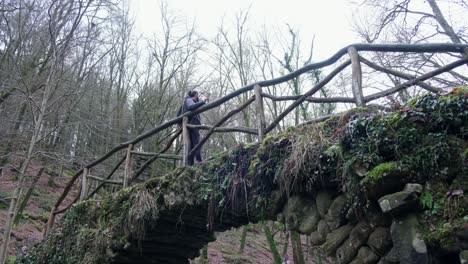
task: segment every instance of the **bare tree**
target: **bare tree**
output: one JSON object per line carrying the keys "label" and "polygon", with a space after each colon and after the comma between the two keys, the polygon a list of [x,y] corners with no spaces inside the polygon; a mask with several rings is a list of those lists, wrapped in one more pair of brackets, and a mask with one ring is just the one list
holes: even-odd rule
{"label": "bare tree", "polygon": [[[355,17],[354,28],[364,41],[371,43],[377,42],[422,43],[446,41],[456,43],[467,43],[468,26],[462,16],[452,15],[449,20],[444,12],[448,12],[448,7],[452,5],[451,12],[455,10],[461,14],[466,13],[468,9],[464,1],[456,1],[438,2],[430,0],[423,3],[415,0],[400,0],[395,2],[389,1],[363,1],[360,5],[365,6],[368,11]],[[459,55],[450,54],[430,55],[421,53],[415,54],[398,54],[372,54],[372,60],[377,62],[387,68],[411,75],[418,75],[431,69],[440,67]],[[440,88],[449,88],[468,82],[468,76],[464,68],[460,68],[433,79],[427,83]],[[381,83],[381,87],[399,85],[404,79],[386,74],[387,81]],[[419,93],[421,89],[414,88],[399,94],[399,100],[404,101],[412,95]]]}
{"label": "bare tree", "polygon": [[[24,158],[19,169],[18,181],[10,203],[0,255],[0,263],[4,263],[14,217],[21,213],[24,204],[18,209],[18,202],[28,184],[30,172],[29,168],[32,161],[38,154],[48,157],[58,158],[67,153],[66,147],[62,147],[63,153],[50,154],[46,151],[50,149],[55,152],[60,143],[65,145],[70,143],[65,133],[67,124],[76,108],[82,99],[95,67],[105,54],[99,55],[98,48],[97,28],[103,19],[96,20],[98,9],[102,11],[104,6],[112,6],[112,2],[108,0],[91,1],[79,0],[67,1],[63,0],[35,1],[2,1],[1,6],[11,11],[3,14],[0,24],[1,32],[6,33],[0,37],[0,41],[5,41],[7,50],[2,50],[0,62],[3,69],[0,73],[2,77],[1,91],[3,95],[0,104],[0,120],[8,120],[12,110],[16,112],[7,131],[1,131],[2,139],[6,143],[5,158],[16,152],[25,151]],[[27,149],[22,149],[22,144],[15,143],[27,141]],[[3,165],[9,160],[3,158]],[[22,204],[28,201],[24,198]]]}
{"label": "bare tree", "polygon": [[[230,34],[229,30],[223,22],[220,27],[218,33],[214,41],[214,43],[219,53],[219,58],[218,59],[224,62],[222,68],[218,68],[223,75],[225,75],[229,89],[234,90],[247,85],[256,81],[255,71],[254,48],[253,42],[248,33],[248,26],[249,10],[239,11],[235,18],[233,34]],[[242,111],[243,125],[247,127],[251,127],[251,119],[248,107]],[[240,97],[238,104],[239,105],[247,101],[250,96],[249,92]],[[249,133],[246,137],[248,142],[252,142],[252,137]]]}
{"label": "bare tree", "polygon": [[[57,84],[60,80],[61,75],[60,72],[63,66],[65,56],[68,54],[72,41],[85,13],[87,13],[92,1],[61,1],[58,0],[48,3],[45,30],[47,43],[45,47],[47,51],[45,56],[46,60],[43,72],[43,80],[40,76],[36,76],[43,81],[38,85],[41,89],[41,93],[30,100],[31,112],[33,116],[33,129],[26,155],[19,170],[18,183],[10,202],[3,239],[3,243],[0,252],[0,263],[5,263],[8,244],[14,219],[16,214],[18,200],[22,195],[27,172],[37,144],[39,142],[45,119],[48,113],[51,99],[58,86]],[[27,91],[31,90],[29,84],[23,83]]]}
{"label": "bare tree", "polygon": [[[260,38],[258,40],[258,51],[254,53],[255,60],[261,73],[261,77],[266,80],[275,78],[279,74],[277,65],[277,59],[272,52],[276,48],[272,47],[272,43],[276,43],[276,41],[271,38],[272,33],[265,24],[259,34]],[[268,117],[268,112],[271,114],[272,120],[276,118],[280,112],[285,108],[284,103],[273,101],[267,100],[265,103],[269,111],[266,112]],[[275,85],[262,89],[269,94],[276,96],[288,93],[287,92],[282,85]],[[284,119],[278,126],[278,130],[282,131],[284,124]]]}

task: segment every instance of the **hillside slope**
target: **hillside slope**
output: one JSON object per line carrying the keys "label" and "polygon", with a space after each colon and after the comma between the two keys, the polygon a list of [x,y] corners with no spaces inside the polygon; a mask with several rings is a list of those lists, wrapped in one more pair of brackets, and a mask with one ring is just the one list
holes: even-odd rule
{"label": "hillside slope", "polygon": [[[28,172],[27,176],[32,178],[36,177],[38,171],[42,167],[46,168],[40,177],[25,209],[22,214],[20,222],[13,230],[8,252],[11,263],[18,256],[26,252],[34,245],[38,243],[42,240],[43,233],[43,229],[47,221],[51,208],[62,191],[69,178],[65,171],[63,176],[59,177],[58,172],[54,171],[54,166],[45,165],[38,161],[33,161]],[[10,166],[2,171],[0,178],[0,229],[3,233],[3,227],[4,227],[9,204],[8,200],[1,199],[10,197],[14,190],[16,184],[16,180],[15,176],[17,172]],[[69,204],[76,194],[76,190],[72,189],[70,197],[65,200],[65,204]],[[13,159],[12,166],[19,167],[19,159]]]}

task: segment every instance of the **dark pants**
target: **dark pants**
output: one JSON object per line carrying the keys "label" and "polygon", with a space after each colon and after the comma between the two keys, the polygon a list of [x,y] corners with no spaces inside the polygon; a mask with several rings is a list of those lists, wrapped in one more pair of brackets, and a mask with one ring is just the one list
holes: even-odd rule
{"label": "dark pants", "polygon": [[[190,152],[200,141],[200,134],[198,129],[190,129],[191,128],[188,129],[191,143],[190,148]],[[194,154],[189,160],[189,165],[193,165],[194,163],[194,159],[195,159],[199,162],[203,161],[202,160],[201,153],[201,149],[198,149]]]}

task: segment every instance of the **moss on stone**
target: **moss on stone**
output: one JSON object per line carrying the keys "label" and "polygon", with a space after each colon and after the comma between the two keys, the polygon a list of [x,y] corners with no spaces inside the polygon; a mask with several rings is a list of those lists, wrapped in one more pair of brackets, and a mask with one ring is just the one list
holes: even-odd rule
{"label": "moss on stone", "polygon": [[367,174],[366,179],[367,180],[375,181],[390,174],[396,172],[394,171],[399,171],[397,162],[386,162],[380,164],[375,167]]}

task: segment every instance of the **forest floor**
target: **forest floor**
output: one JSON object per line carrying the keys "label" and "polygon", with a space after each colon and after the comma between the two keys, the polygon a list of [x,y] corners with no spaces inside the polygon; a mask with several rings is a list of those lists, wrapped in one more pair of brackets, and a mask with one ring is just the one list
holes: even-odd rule
{"label": "forest floor", "polygon": [[[213,264],[222,264],[227,263],[238,264],[242,263],[255,264],[273,264],[273,257],[269,248],[265,235],[262,230],[261,225],[257,224],[258,225],[249,225],[246,238],[244,252],[241,254],[239,253],[240,241],[243,228],[233,229],[216,235],[217,240],[208,244],[208,263]],[[302,240],[302,246],[304,255],[305,263],[313,264],[318,263],[314,257],[313,250],[307,246],[307,240],[305,236],[301,236]],[[275,240],[277,243],[278,251],[282,254],[285,241],[285,233],[278,231],[275,236]],[[289,242],[287,252],[290,259],[290,263],[293,264],[292,249]],[[199,259],[196,259],[191,263],[198,264],[204,263]],[[325,264],[329,262],[323,261],[321,262]]]}
{"label": "forest floor", "polygon": [[[50,211],[69,179],[71,173],[64,173],[64,176],[59,177],[53,169],[48,169],[43,172],[22,215],[20,222],[13,230],[9,247],[9,262],[12,263],[16,257],[27,252],[30,247],[41,241],[43,234],[43,228],[47,222]],[[273,263],[273,258],[261,225],[248,225],[245,247],[243,253],[239,253],[240,241],[243,228],[234,229],[221,233],[216,234],[217,240],[208,245],[208,263],[216,264],[229,263],[244,263],[267,264]],[[11,167],[3,170],[0,176],[0,235],[3,234],[8,209],[9,201],[4,199],[11,196],[15,188],[17,171]],[[312,254],[311,249],[307,247],[306,237],[302,235],[303,249],[306,263],[315,263]],[[280,255],[283,250],[286,233],[279,231],[277,227],[275,237]],[[33,162],[30,166],[28,173],[28,177],[35,177],[40,168],[39,164]],[[77,190],[72,188],[71,192],[64,201],[65,205],[69,204],[77,194]],[[287,251],[292,263],[292,250],[289,242]],[[197,264],[204,263],[199,258],[191,262]]]}
{"label": "forest floor", "polygon": [[[16,256],[25,252],[32,246],[42,240],[43,233],[43,229],[47,222],[51,210],[54,204],[63,190],[70,177],[66,173],[61,177],[55,174],[53,170],[46,169],[40,177],[25,209],[22,214],[22,218],[18,224],[12,231],[8,254],[10,262],[14,260]],[[9,200],[5,199],[12,196],[17,182],[15,177],[19,174],[16,169],[10,166],[3,169],[0,178],[0,234],[2,237],[8,212]],[[39,164],[34,162],[30,165],[27,175],[30,178],[28,182],[35,177],[40,168]],[[69,204],[77,194],[77,190],[72,188],[71,192],[65,200],[64,205]],[[15,168],[16,166],[19,164],[14,164]]]}

